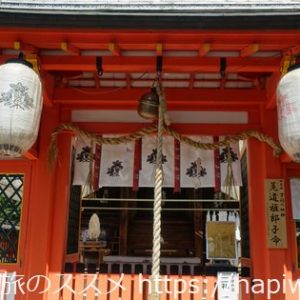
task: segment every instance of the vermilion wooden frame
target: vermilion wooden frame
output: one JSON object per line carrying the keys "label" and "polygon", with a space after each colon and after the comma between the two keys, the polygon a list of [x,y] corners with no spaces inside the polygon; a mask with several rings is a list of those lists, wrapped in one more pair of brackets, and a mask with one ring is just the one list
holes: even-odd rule
{"label": "vermilion wooden frame", "polygon": [[5,161],[1,161],[0,166],[0,174],[20,174],[24,176],[23,186],[22,203],[21,213],[19,238],[18,251],[17,262],[13,264],[0,264],[0,269],[4,269],[9,272],[16,271],[21,274],[24,272],[24,263],[26,263],[26,246],[28,231],[28,221],[30,205],[30,188],[32,177],[32,172],[31,165],[30,161],[12,161],[9,160]]}

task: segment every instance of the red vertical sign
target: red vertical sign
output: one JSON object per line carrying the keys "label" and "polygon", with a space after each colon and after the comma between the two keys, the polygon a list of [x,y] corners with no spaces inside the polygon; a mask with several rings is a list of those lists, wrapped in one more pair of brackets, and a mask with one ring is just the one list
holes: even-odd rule
{"label": "red vertical sign", "polygon": [[139,181],[139,174],[141,166],[141,139],[139,139],[135,141],[134,159],[133,178],[133,191],[135,191],[138,189]]}
{"label": "red vertical sign", "polygon": [[100,144],[96,144],[95,147],[94,165],[93,168],[93,189],[94,191],[98,190],[99,186],[100,169],[101,159],[101,146]]}
{"label": "red vertical sign", "polygon": [[176,139],[174,139],[174,173],[175,171],[174,178],[174,192],[179,192],[180,190],[180,142]]}
{"label": "red vertical sign", "polygon": [[[214,150],[214,160],[215,178],[215,193],[220,192],[221,186],[221,182],[220,165],[220,153],[219,148],[218,148]],[[215,136],[214,137],[214,143],[217,143],[219,141],[219,137]]]}

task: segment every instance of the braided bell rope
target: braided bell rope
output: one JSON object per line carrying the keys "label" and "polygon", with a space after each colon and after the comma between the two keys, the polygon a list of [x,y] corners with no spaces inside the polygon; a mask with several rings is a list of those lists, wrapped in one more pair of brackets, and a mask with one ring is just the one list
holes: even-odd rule
{"label": "braided bell rope", "polygon": [[[157,88],[157,92],[159,96],[159,114],[158,118],[157,139],[157,152],[156,161],[155,178],[154,193],[153,216],[153,232],[152,255],[152,269],[151,276],[154,281],[158,279],[160,275],[160,267],[161,245],[161,209],[162,197],[163,175],[162,161],[163,149],[164,120],[164,116],[166,111],[165,99],[162,87],[160,83],[158,83]],[[157,300],[160,298],[157,290],[155,286],[154,282],[152,282],[151,292],[149,296],[149,300]]]}

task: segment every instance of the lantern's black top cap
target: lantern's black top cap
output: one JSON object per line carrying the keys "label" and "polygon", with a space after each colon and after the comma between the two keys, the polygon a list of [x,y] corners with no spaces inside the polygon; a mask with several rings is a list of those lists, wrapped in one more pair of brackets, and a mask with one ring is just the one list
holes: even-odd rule
{"label": "lantern's black top cap", "polygon": [[29,62],[24,59],[24,56],[22,52],[21,51],[18,58],[13,58],[9,59],[4,63],[19,63],[24,65],[32,69],[33,69],[33,65]]}
{"label": "lantern's black top cap", "polygon": [[299,68],[300,68],[300,63],[297,63],[292,65],[288,68],[288,72],[295,70]]}

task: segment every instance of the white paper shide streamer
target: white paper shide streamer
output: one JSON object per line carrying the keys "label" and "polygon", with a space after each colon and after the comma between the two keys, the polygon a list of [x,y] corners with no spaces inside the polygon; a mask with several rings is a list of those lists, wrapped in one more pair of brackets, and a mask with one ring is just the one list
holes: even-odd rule
{"label": "white paper shide streamer", "polygon": [[[214,158],[214,150],[209,150],[197,149],[185,143],[180,143],[180,183],[181,187],[188,188],[195,188],[214,187],[215,181]],[[198,142],[207,143],[213,143],[213,137],[209,136],[190,136],[188,137]]]}
{"label": "white paper shide streamer", "polygon": [[[157,151],[157,141],[155,136],[149,136],[142,139],[142,164],[139,176],[139,187],[153,187],[155,178],[156,155]],[[174,187],[174,138],[166,135],[163,139],[163,155],[162,159],[163,177],[163,187]]]}
{"label": "white paper shide streamer", "polygon": [[[99,186],[113,186],[128,187],[132,186],[133,182],[134,153],[134,142],[129,143],[116,145],[103,144],[102,147],[101,159],[100,170],[100,177]],[[114,137],[111,135],[106,135],[105,137]]]}
{"label": "white paper shide streamer", "polygon": [[40,118],[42,107],[42,91],[40,79],[33,69],[21,63],[6,63],[0,67],[0,156],[18,157],[31,148],[35,142],[38,134]]}
{"label": "white paper shide streamer", "polygon": [[[226,179],[228,172],[228,162],[229,156],[230,154],[232,172],[233,174],[233,185],[236,186],[242,186],[241,167],[239,148],[239,144],[231,144],[229,148],[224,147],[219,149],[220,153],[220,162],[221,182],[221,186],[225,186]],[[224,137],[219,138],[222,140],[223,138]]]}
{"label": "white paper shide streamer", "polygon": [[[101,149],[100,170],[99,187],[131,187],[133,183],[133,178],[135,147],[134,141],[129,143],[116,145],[102,144]],[[199,188],[214,187],[215,183],[215,173],[214,150],[210,150],[198,149],[182,142],[180,145],[180,186],[183,188]],[[90,186],[94,168],[95,145],[89,139],[85,140],[78,139],[76,143],[74,174],[73,185]],[[139,187],[153,187],[154,183],[156,160],[156,136],[148,136],[142,139],[141,168],[139,175]],[[231,165],[234,181],[234,186],[240,186],[242,185],[239,149],[237,144],[232,144],[228,153],[228,147],[220,148],[220,161],[221,185],[224,186],[228,172],[228,154],[231,158]],[[174,187],[175,166],[174,151],[174,138],[169,136],[164,136],[163,141],[163,155],[162,162],[164,179],[163,184],[164,187]],[[190,136],[193,140],[204,143],[213,143],[213,137],[209,136]],[[104,135],[104,137],[115,137],[112,135]]]}
{"label": "white paper shide streamer", "polygon": [[[94,152],[91,141],[90,140],[84,141],[80,139],[76,140],[76,144],[75,149],[76,147],[75,155],[74,172],[73,185],[79,185],[86,186],[90,184],[90,180],[91,172],[92,172],[91,167],[93,166],[93,162]],[[91,165],[92,162],[92,166]]]}

